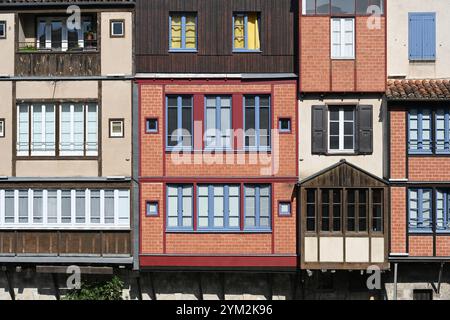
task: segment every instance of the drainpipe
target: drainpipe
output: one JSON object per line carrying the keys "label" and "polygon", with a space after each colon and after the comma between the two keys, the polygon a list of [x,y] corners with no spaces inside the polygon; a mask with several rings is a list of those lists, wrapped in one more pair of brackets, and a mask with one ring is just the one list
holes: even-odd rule
{"label": "drainpipe", "polygon": [[393,299],[396,300],[397,300],[397,290],[398,274],[398,263],[395,263],[394,266],[394,295]]}

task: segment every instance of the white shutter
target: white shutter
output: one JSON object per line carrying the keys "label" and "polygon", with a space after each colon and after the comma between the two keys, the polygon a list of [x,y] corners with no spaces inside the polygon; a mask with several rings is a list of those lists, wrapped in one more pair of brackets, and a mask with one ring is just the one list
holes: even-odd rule
{"label": "white shutter", "polygon": [[346,19],[342,19],[343,29],[342,35],[343,39],[342,43],[343,47],[341,52],[343,52],[343,58],[354,58],[354,19],[352,18],[348,18]]}
{"label": "white shutter", "polygon": [[341,57],[341,19],[336,18],[331,20],[331,50],[332,50],[331,54],[332,58],[337,58]]}
{"label": "white shutter", "polygon": [[335,59],[354,59],[355,53],[355,45],[354,18],[332,18],[331,21],[331,57]]}
{"label": "white shutter", "polygon": [[86,106],[87,110],[86,115],[86,143],[86,156],[98,156],[98,106],[94,104],[90,104]]}
{"label": "white shutter", "polygon": [[29,149],[29,109],[28,105],[19,105],[17,108],[17,116],[18,122],[17,131],[17,156],[27,156]]}

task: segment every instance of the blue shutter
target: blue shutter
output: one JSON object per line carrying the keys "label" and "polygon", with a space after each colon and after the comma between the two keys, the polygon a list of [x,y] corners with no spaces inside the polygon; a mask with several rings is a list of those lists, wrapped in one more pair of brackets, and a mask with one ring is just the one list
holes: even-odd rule
{"label": "blue shutter", "polygon": [[435,13],[432,13],[423,15],[423,60],[435,60],[436,56],[436,30],[435,17]]}
{"label": "blue shutter", "polygon": [[435,13],[409,13],[409,60],[435,60],[436,56],[436,17]]}

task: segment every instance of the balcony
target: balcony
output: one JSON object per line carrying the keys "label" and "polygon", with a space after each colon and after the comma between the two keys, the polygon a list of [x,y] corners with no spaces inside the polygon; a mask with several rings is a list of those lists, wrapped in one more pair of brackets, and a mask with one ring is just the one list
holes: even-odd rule
{"label": "balcony", "polygon": [[71,25],[65,16],[47,17],[49,16],[40,16],[33,14],[24,14],[19,16],[19,31],[16,37],[16,53],[15,74],[22,77],[29,76],[92,76],[100,74],[100,58],[99,41],[97,37],[97,17],[95,14],[83,16],[79,24]]}

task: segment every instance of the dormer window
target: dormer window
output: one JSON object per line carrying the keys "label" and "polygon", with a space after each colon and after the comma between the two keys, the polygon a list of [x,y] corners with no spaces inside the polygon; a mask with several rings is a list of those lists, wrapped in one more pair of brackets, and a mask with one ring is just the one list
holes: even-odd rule
{"label": "dormer window", "polygon": [[97,48],[96,29],[92,17],[86,17],[82,18],[80,27],[78,28],[67,22],[67,17],[39,17],[37,20],[37,25],[36,46],[38,50],[63,51],[92,50]]}

